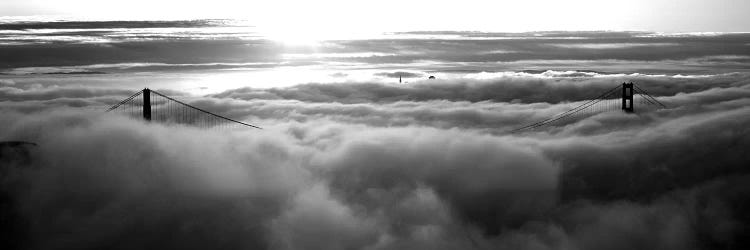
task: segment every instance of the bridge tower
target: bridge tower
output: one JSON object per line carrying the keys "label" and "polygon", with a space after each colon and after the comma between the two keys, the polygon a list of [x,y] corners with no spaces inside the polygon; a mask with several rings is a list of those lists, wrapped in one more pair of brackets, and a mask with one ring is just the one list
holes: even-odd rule
{"label": "bridge tower", "polygon": [[633,100],[634,92],[634,87],[633,89],[634,84],[632,82],[630,83],[623,83],[622,90],[622,110],[626,112],[627,113],[633,113],[634,111],[634,104]]}
{"label": "bridge tower", "polygon": [[151,103],[150,98],[151,94],[151,90],[147,88],[144,88],[142,93],[143,97],[143,109],[142,113],[145,120],[150,121],[151,119]]}

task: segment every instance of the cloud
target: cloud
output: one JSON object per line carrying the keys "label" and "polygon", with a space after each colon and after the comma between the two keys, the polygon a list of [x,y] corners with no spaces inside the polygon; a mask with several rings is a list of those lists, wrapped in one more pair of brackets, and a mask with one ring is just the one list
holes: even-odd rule
{"label": "cloud", "polygon": [[[180,36],[174,37],[163,34],[151,34],[125,34],[122,41],[109,41],[113,38],[101,37],[97,36],[93,38],[85,36],[35,36],[31,43],[23,46],[0,46],[0,52],[5,55],[0,61],[7,68],[46,68],[65,67],[70,68],[76,66],[111,64],[116,67],[121,64],[154,63],[153,67],[132,68],[133,71],[147,72],[158,68],[161,72],[176,68],[239,68],[244,63],[265,63],[272,64],[279,63],[280,48],[270,41],[254,39],[248,41],[234,37],[221,39],[209,37],[200,39],[200,34],[195,34],[190,40]],[[179,67],[191,65],[195,65],[191,67]],[[108,39],[103,41],[95,39]]]}
{"label": "cloud", "polygon": [[[4,78],[0,83],[0,141],[34,141],[38,146],[19,149],[0,144],[0,248],[245,249],[683,249],[748,248],[747,237],[750,171],[747,150],[750,146],[750,77],[746,72],[748,34],[692,34],[668,35],[639,32],[539,32],[517,33],[452,32],[406,32],[369,39],[322,41],[313,47],[283,45],[225,21],[0,23],[5,42],[0,45]],[[102,110],[136,92],[117,86],[137,78],[84,75],[96,72],[117,73],[150,72],[183,82],[207,70],[245,71],[262,68],[317,70],[320,65],[331,71],[314,71],[333,77],[419,78],[432,71],[439,79],[399,84],[372,82],[315,82],[286,87],[233,89],[207,96],[194,96],[167,89],[158,91],[207,110],[262,126],[264,130],[203,130],[187,126],[132,120]],[[669,107],[657,111],[638,104],[635,115],[618,112],[589,113],[541,129],[512,134],[509,130],[564,112],[626,81],[633,81]],[[65,78],[39,75],[69,73]]]}
{"label": "cloud", "polygon": [[522,102],[526,103],[539,102],[558,103],[568,101],[579,101],[593,98],[625,81],[634,81],[654,96],[668,96],[683,92],[688,93],[719,87],[741,86],[747,83],[747,75],[740,73],[719,75],[704,77],[701,82],[685,76],[647,75],[618,75],[608,76],[590,72],[556,72],[546,71],[538,74],[528,73],[508,73],[488,74],[477,79],[453,79],[433,81],[420,81],[408,84],[370,83],[366,82],[322,84],[318,83],[304,84],[288,87],[263,89],[243,88],[225,91],[211,96],[218,98],[230,98],[246,100],[263,99],[278,99],[297,100],[307,102],[372,103],[383,103],[401,101],[418,101],[441,100],[478,102],[482,101],[505,102]]}
{"label": "cloud", "polygon": [[213,20],[190,20],[186,21],[102,21],[92,22],[76,21],[36,22],[11,22],[0,24],[0,28],[3,30],[19,30],[60,29],[127,29],[160,28],[169,28],[184,27],[188,28],[218,26],[222,24],[221,21]]}
{"label": "cloud", "polygon": [[[113,103],[132,93],[117,89],[31,85],[21,83],[0,88],[4,101],[0,103],[0,141],[23,140],[39,144],[28,149],[31,161],[15,161],[0,147],[0,198],[10,206],[0,207],[0,215],[12,222],[0,225],[0,230],[19,236],[12,242],[33,248],[73,247],[78,248],[154,248],[381,249],[692,249],[745,247],[745,230],[750,221],[743,215],[750,193],[747,149],[750,145],[750,88],[745,74],[725,74],[696,77],[640,76],[640,84],[669,107],[661,110],[639,110],[636,114],[610,112],[580,116],[576,120],[518,134],[507,134],[508,129],[568,110],[586,99],[577,89],[610,87],[611,81],[592,76],[576,77],[558,76],[567,72],[543,72],[486,79],[441,80],[403,85],[370,83],[310,84],[271,89],[241,89],[210,96],[179,96],[182,100],[199,107],[263,126],[264,130],[205,130],[178,125],[142,122],[104,112],[62,107],[92,107]],[[517,93],[520,99],[507,99],[502,91]]]}
{"label": "cloud", "polygon": [[375,76],[379,76],[391,78],[416,78],[423,77],[423,74],[419,73],[407,72],[403,72],[400,71],[396,72],[386,72],[376,73]]}
{"label": "cloud", "polygon": [[550,46],[562,48],[573,49],[624,49],[642,47],[659,47],[678,46],[681,44],[673,43],[578,43],[576,44],[547,44]]}
{"label": "cloud", "polygon": [[318,59],[325,58],[359,58],[372,57],[393,56],[394,54],[383,53],[375,52],[358,52],[356,53],[289,53],[280,55],[285,59],[290,60]]}
{"label": "cloud", "polygon": [[48,86],[50,87],[40,86],[29,86],[28,88],[12,87],[0,87],[0,100],[13,101],[47,100],[63,98],[90,98],[114,95],[121,96],[132,95],[133,91],[129,90],[116,89],[100,88],[70,87]]}
{"label": "cloud", "polygon": [[[357,133],[356,139],[343,145],[341,149],[323,157],[327,164],[320,167],[330,168],[331,185],[336,193],[343,196],[345,200],[373,209],[373,206],[389,206],[389,199],[399,199],[402,192],[424,185],[431,188],[448,202],[449,206],[460,216],[490,232],[498,231],[498,227],[515,225],[526,218],[535,216],[555,203],[554,191],[557,185],[557,166],[533,150],[504,143],[496,138],[468,136],[453,132],[405,129],[406,131],[373,130],[367,133]],[[365,175],[368,178],[351,178]],[[533,193],[536,198],[528,198]]]}
{"label": "cloud", "polygon": [[[10,86],[0,87],[0,110],[4,110],[28,113],[51,110],[63,107],[74,107],[87,109],[93,112],[103,112],[108,108],[113,105],[132,95],[137,91],[119,88],[91,87],[72,85],[56,86],[58,85],[45,85],[33,83],[20,83]],[[167,89],[158,89],[162,93],[180,98],[186,96],[186,93]]]}
{"label": "cloud", "polygon": [[375,244],[378,240],[379,234],[376,220],[369,220],[365,218],[359,218],[351,208],[331,197],[328,189],[322,185],[317,185],[303,192],[293,200],[292,206],[273,221],[273,230],[276,234],[277,247],[281,249],[352,249]]}
{"label": "cloud", "polygon": [[[403,184],[395,182],[396,187],[387,186],[388,180],[401,171],[414,172],[412,176],[403,176],[405,192],[417,185],[424,185],[423,191],[415,191],[401,202],[423,205],[444,211],[442,199],[449,199],[448,206],[467,216],[463,202],[473,196],[488,197],[493,194],[504,194],[506,202],[520,199],[505,192],[555,190],[557,167],[532,149],[517,149],[495,138],[454,132],[444,135],[439,130],[384,130],[361,135],[354,127],[332,127],[334,133],[305,126],[295,128],[301,133],[289,134],[281,130],[260,134],[256,131],[239,131],[231,133],[209,133],[189,128],[174,128],[145,124],[107,115],[80,115],[62,111],[62,114],[8,115],[0,121],[5,129],[0,138],[34,141],[40,145],[32,154],[32,166],[3,166],[4,170],[19,178],[14,182],[2,182],[23,212],[45,227],[32,226],[29,230],[30,244],[36,247],[59,246],[97,247],[115,243],[108,240],[113,236],[128,242],[124,247],[156,243],[154,235],[170,232],[171,239],[157,244],[165,248],[196,247],[211,245],[259,247],[280,244],[292,247],[335,248],[362,247],[375,244],[385,234],[397,234],[398,222],[377,216],[378,204],[394,198],[391,209],[403,218],[413,217],[414,223],[432,223],[411,211],[389,192]],[[372,165],[369,171],[362,161],[374,163],[373,157],[395,154],[406,150],[409,158]],[[375,193],[382,188],[381,196],[363,196],[361,200],[351,200],[363,187]],[[347,182],[352,178],[359,181],[371,170],[382,175],[365,183]],[[442,156],[446,161],[436,165],[421,163],[422,158]],[[450,173],[464,166],[474,170],[454,180]],[[480,175],[484,180],[479,185],[465,186],[459,184]],[[406,238],[417,229],[409,226],[400,230]],[[509,151],[506,155],[486,155],[491,149]],[[439,143],[455,144],[448,150],[433,147]],[[420,132],[415,142],[402,135]],[[335,238],[322,241],[312,233]],[[365,136],[374,137],[386,135],[380,140],[364,140]],[[503,213],[528,214],[521,210],[508,210]],[[208,143],[214,145],[210,151],[202,147]],[[554,200],[542,202],[547,208]],[[474,224],[485,223],[474,217]],[[73,234],[58,234],[62,229]],[[525,198],[517,206],[529,203]],[[326,142],[325,137],[339,138]],[[518,171],[515,179],[508,175]]]}
{"label": "cloud", "polygon": [[4,71],[0,74],[11,75],[53,75],[57,74],[78,75],[87,75],[102,74],[133,71],[176,70],[192,70],[201,69],[205,70],[212,69],[234,69],[238,68],[242,69],[255,68],[270,68],[280,65],[277,63],[252,63],[184,63],[180,64],[158,63],[128,63],[106,64],[83,65],[73,66],[39,67],[22,67]]}
{"label": "cloud", "polygon": [[[196,106],[235,119],[244,120],[254,124],[273,124],[279,122],[301,122],[321,120],[351,124],[364,124],[377,127],[398,126],[423,126],[447,129],[458,128],[497,134],[502,134],[526,124],[538,121],[566,111],[583,103],[588,99],[575,91],[591,86],[598,88],[611,88],[609,80],[593,79],[544,78],[536,79],[526,76],[520,76],[515,78],[480,80],[442,80],[433,84],[419,83],[402,85],[373,83],[313,84],[285,88],[267,89],[239,89],[205,97],[188,96],[184,93],[166,90],[160,91]],[[694,114],[720,110],[734,109],[747,103],[746,98],[750,97],[746,80],[740,75],[723,75],[701,78],[665,77],[652,77],[641,85],[672,109],[658,115],[672,117],[690,113]],[[28,113],[63,106],[97,109],[101,111],[130,95],[132,91],[99,88],[42,86],[14,86],[5,88],[6,98],[13,102],[5,102],[0,108]],[[575,133],[597,133],[607,131],[606,126],[642,126],[646,122],[655,122],[644,115],[641,123],[623,122],[628,117],[615,113],[587,113],[577,119],[594,116],[580,123],[574,124]],[[504,100],[508,92],[530,94],[525,97],[521,94],[517,97],[529,99],[552,100],[561,99],[561,103],[527,103],[520,99]],[[655,111],[639,102],[635,102],[639,113],[648,114]],[[617,98],[606,102],[616,110],[619,106]],[[538,93],[549,93],[548,97]],[[286,100],[279,96],[288,96]],[[594,96],[600,93],[590,93]]]}
{"label": "cloud", "polygon": [[[279,209],[301,182],[304,172],[296,171],[295,163],[284,157],[273,159],[267,156],[282,154],[296,154],[289,148],[281,148],[260,140],[255,144],[244,144],[227,137],[206,134],[196,137],[183,136],[198,131],[190,129],[171,134],[166,127],[153,127],[120,119],[107,119],[67,114],[63,115],[4,117],[3,122],[6,129],[9,121],[15,124],[12,132],[4,129],[2,138],[21,137],[41,145],[33,154],[33,169],[2,165],[3,171],[17,177],[15,182],[3,181],[3,185],[20,207],[28,207],[21,211],[36,222],[25,231],[33,248],[65,247],[97,248],[114,244],[124,248],[135,248],[141,246],[158,246],[162,248],[197,248],[222,246],[232,248],[250,248],[267,247],[268,242],[263,238],[264,225]],[[222,147],[209,150],[190,146],[200,144],[199,141],[215,143]],[[180,154],[190,152],[198,157],[181,158]],[[181,139],[174,141],[167,137],[150,137],[158,134]],[[163,240],[160,235],[169,234],[172,240]],[[30,186],[25,188],[17,183]]]}
{"label": "cloud", "polygon": [[[556,110],[573,104],[537,104],[452,101],[419,101],[384,103],[310,103],[286,100],[246,101],[226,99],[199,98],[191,102],[233,113],[257,114],[255,118],[269,125],[266,130],[206,131],[187,127],[145,123],[100,113],[91,114],[47,109],[24,115],[6,110],[0,120],[0,139],[36,141],[30,165],[13,165],[2,159],[2,190],[15,206],[2,212],[19,220],[7,227],[29,237],[23,243],[39,248],[66,246],[97,248],[114,245],[126,248],[199,248],[208,247],[292,249],[338,249],[361,248],[386,249],[459,249],[476,248],[554,249],[567,248],[590,249],[683,249],[742,245],[742,228],[750,222],[741,215],[748,196],[745,148],[749,146],[746,84],[661,97],[672,108],[633,116],[614,112],[590,117],[564,127],[518,135],[496,135],[469,127],[444,127],[428,122],[406,122],[400,126],[374,125],[398,117],[416,116],[414,109],[430,111],[419,119],[447,119],[449,106],[466,113],[477,107],[488,115],[526,108],[525,115],[503,117],[517,121],[537,108]],[[360,116],[372,123],[344,119]],[[301,119],[283,119],[295,115]]]}
{"label": "cloud", "polygon": [[[264,36],[263,32],[244,23],[225,20],[196,20],[185,21],[53,22],[10,22],[2,24],[3,34],[6,38],[0,48],[0,61],[11,74],[28,74],[32,68],[50,73],[90,73],[74,66],[134,64],[148,62],[156,65],[127,68],[127,72],[168,72],[178,69],[247,69],[241,64],[255,64],[248,67],[283,67],[291,60],[296,65],[332,64],[356,68],[366,64],[378,71],[391,70],[433,72],[470,72],[535,69],[595,69],[629,73],[647,71],[663,73],[701,73],[707,70],[727,71],[730,64],[732,71],[743,71],[742,64],[748,60],[698,60],[694,59],[728,56],[746,57],[748,34],[717,34],[705,35],[685,34],[674,36],[641,32],[535,32],[513,33],[459,32],[413,32],[391,33],[366,39],[321,41],[314,49],[297,46],[286,46]],[[122,72],[116,66],[96,73]],[[549,65],[555,61],[566,61],[569,63]],[[536,61],[546,62],[546,66],[532,63]],[[686,66],[697,62],[697,68]]]}

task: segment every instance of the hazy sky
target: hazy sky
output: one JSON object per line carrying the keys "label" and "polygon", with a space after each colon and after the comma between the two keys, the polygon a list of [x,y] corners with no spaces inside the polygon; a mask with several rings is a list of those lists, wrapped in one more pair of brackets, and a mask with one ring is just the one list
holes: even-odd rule
{"label": "hazy sky", "polygon": [[455,1],[449,3],[423,0],[413,1],[388,0],[367,2],[330,0],[308,1],[278,0],[274,1],[214,0],[122,0],[110,1],[88,0],[1,0],[0,5],[0,16],[15,16],[56,14],[98,19],[243,18],[266,28],[293,32],[300,31],[334,32],[412,30],[482,30],[505,31],[554,30],[644,30],[666,32],[703,32],[712,31],[725,32],[750,31],[750,19],[745,15],[750,8],[750,0],[640,0],[618,1],[574,0],[567,1],[549,0],[502,1],[467,0]]}

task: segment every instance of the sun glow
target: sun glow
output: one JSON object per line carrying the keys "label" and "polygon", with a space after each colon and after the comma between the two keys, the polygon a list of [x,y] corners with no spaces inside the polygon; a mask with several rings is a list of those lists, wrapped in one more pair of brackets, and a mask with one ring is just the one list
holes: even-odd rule
{"label": "sun glow", "polygon": [[280,42],[286,45],[293,46],[315,46],[322,41],[330,38],[334,35],[323,30],[312,27],[291,25],[292,24],[282,24],[280,25],[272,25],[259,27],[259,31],[261,35],[268,39]]}
{"label": "sun glow", "polygon": [[[277,10],[271,15],[267,14],[247,16],[246,19],[256,19],[252,24],[256,25],[260,33],[270,39],[282,42],[287,45],[298,46],[314,46],[325,40],[348,39],[355,39],[372,36],[378,34],[380,29],[370,22],[364,22],[355,16],[357,13],[344,10],[330,9],[323,8],[313,2],[300,2],[288,3],[281,1],[280,3],[270,4],[264,8]],[[289,8],[289,6],[294,6],[294,8]]]}

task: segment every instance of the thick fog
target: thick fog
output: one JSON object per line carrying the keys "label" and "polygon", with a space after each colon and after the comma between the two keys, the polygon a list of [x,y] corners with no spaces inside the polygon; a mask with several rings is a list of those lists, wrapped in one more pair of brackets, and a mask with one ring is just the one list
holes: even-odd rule
{"label": "thick fog", "polygon": [[[193,96],[177,91],[162,90],[193,105],[263,127],[264,129],[205,130],[188,126],[148,122],[104,112],[105,108],[133,93],[125,88],[33,85],[6,81],[0,82],[0,140],[36,142],[25,146],[28,156],[6,148],[0,156],[0,185],[5,202],[3,230],[20,246],[36,249],[134,249],[138,248],[219,249],[741,249],[748,246],[749,169],[750,125],[750,82],[745,74],[686,76],[621,75],[604,77],[591,75],[547,75],[506,75],[480,79],[425,80],[402,85],[364,82],[299,85],[267,89],[241,88],[207,96]],[[591,114],[571,123],[512,134],[511,130],[565,111],[621,83],[624,78],[631,78],[665,104],[667,109],[638,109],[636,113],[610,112]]]}

